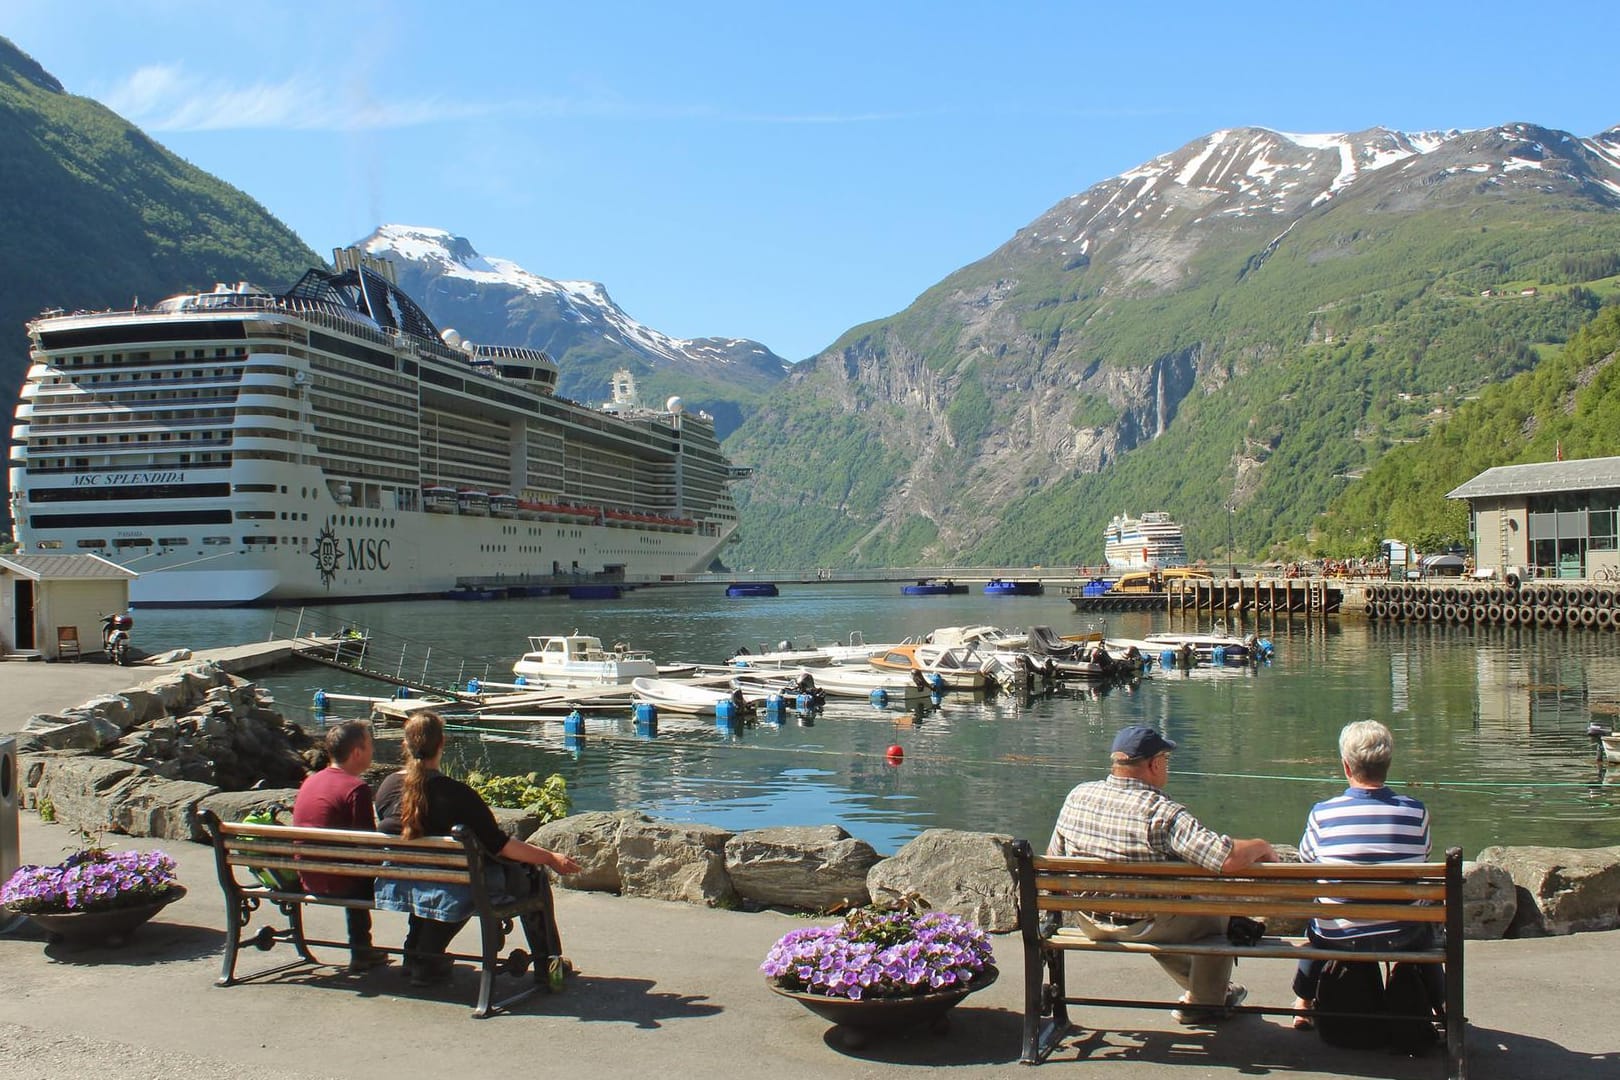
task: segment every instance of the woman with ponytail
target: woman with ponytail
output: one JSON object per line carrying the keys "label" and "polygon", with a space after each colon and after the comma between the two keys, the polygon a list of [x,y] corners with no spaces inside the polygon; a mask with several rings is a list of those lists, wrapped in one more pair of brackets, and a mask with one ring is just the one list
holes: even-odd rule
{"label": "woman with ponytail", "polygon": [[[487,804],[473,789],[439,771],[444,748],[444,722],[436,713],[424,710],[405,722],[403,744],[404,768],[384,779],[377,792],[376,809],[381,830],[408,838],[448,835],[456,824],[468,827],[488,854],[505,861],[488,863],[491,896],[520,896],[528,894],[532,881],[527,866],[549,867],[561,875],[580,871],[575,860],[508,836],[496,822]],[[453,964],[444,954],[450,942],[472,914],[472,895],[465,887],[377,878],[374,898],[377,909],[406,912],[409,917],[404,949],[411,983],[425,985],[448,978]]]}

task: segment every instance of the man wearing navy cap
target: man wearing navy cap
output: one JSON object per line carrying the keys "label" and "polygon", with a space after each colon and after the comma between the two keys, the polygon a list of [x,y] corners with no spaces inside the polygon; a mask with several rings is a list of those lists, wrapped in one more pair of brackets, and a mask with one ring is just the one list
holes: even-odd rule
{"label": "man wearing navy cap", "polygon": [[[1110,776],[1074,787],[1065,799],[1047,850],[1049,854],[1137,862],[1186,861],[1219,873],[1236,873],[1255,863],[1277,859],[1271,844],[1263,839],[1234,840],[1203,825],[1185,807],[1164,795],[1174,743],[1151,727],[1136,725],[1119,730],[1112,745]],[[1179,1024],[1207,1025],[1225,1018],[1247,995],[1244,987],[1231,983],[1232,957],[1156,955],[1155,960],[1183,989],[1183,1007],[1171,1013]],[[1104,913],[1076,912],[1080,930],[1094,940],[1184,943],[1212,936],[1224,938],[1226,918],[1211,916],[1163,915],[1139,919],[1113,918]]]}

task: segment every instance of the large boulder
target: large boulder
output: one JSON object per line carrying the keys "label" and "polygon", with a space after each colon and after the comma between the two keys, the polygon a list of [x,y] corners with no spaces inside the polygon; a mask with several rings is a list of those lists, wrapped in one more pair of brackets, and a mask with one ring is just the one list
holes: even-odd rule
{"label": "large boulder", "polygon": [[623,823],[618,840],[618,862],[623,895],[727,907],[735,906],[738,897],[726,872],[725,846],[732,833],[713,826],[649,820],[630,820]]}
{"label": "large boulder", "polygon": [[855,838],[836,825],[802,827],[778,827],[753,830],[733,835],[725,844],[726,871],[740,897],[765,905],[820,912],[864,905],[871,901],[866,882],[868,871],[881,859],[871,845]]}
{"label": "large boulder", "polygon": [[211,785],[185,780],[168,780],[153,776],[133,777],[111,792],[107,809],[108,824],[115,831],[131,835],[177,840],[200,841],[207,840],[196,814],[199,803],[220,790]]}
{"label": "large boulder", "polygon": [[893,856],[874,865],[866,880],[873,903],[898,907],[914,894],[934,910],[947,911],[973,919],[986,932],[1008,932],[1018,927],[1013,836],[940,829],[925,830]]}
{"label": "large boulder", "polygon": [[1518,904],[1516,886],[1510,873],[1499,864],[1476,862],[1464,863],[1462,889],[1464,936],[1469,939],[1494,940],[1505,936],[1514,919]]}
{"label": "large boulder", "polygon": [[532,833],[540,825],[540,813],[521,808],[499,807],[491,807],[492,814],[497,824],[508,836],[521,840]]}
{"label": "large boulder", "polygon": [[589,811],[555,820],[543,825],[528,837],[529,843],[572,857],[582,868],[580,873],[556,878],[562,886],[573,890],[622,892],[624,887],[620,872],[619,851],[620,834],[627,823],[650,823],[652,819],[633,811]]}
{"label": "large boulder", "polygon": [[1620,927],[1620,847],[1581,849],[1527,846],[1519,847],[1493,846],[1482,851],[1477,862],[1501,866],[1511,877],[1517,890],[1517,910],[1508,936],[1536,936]]}
{"label": "large boulder", "polygon": [[276,812],[277,824],[291,825],[291,812],[297,793],[296,788],[267,788],[247,791],[219,791],[202,799],[197,806],[198,814],[205,810],[214,812],[222,822],[240,822],[249,814],[281,807],[284,812]]}
{"label": "large boulder", "polygon": [[145,770],[135,764],[87,756],[47,755],[36,759],[41,767],[37,777],[35,805],[49,804],[56,821],[68,827],[94,833],[109,827],[107,810],[113,791],[137,776],[144,775]]}
{"label": "large boulder", "polygon": [[123,733],[123,729],[114,723],[94,714],[89,714],[76,718],[68,718],[58,724],[54,719],[41,716],[32,717],[24,724],[22,744],[25,750],[32,752],[43,750],[97,750],[115,743]]}

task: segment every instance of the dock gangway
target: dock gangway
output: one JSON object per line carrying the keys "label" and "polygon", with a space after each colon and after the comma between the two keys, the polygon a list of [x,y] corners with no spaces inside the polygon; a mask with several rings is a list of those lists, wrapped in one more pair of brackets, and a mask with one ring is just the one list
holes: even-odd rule
{"label": "dock gangway", "polygon": [[275,609],[269,639],[289,642],[295,656],[383,683],[421,693],[440,695],[459,701],[478,701],[478,695],[465,689],[472,680],[508,679],[509,673],[493,668],[489,660],[460,656],[427,643],[377,629],[324,611],[304,607]]}

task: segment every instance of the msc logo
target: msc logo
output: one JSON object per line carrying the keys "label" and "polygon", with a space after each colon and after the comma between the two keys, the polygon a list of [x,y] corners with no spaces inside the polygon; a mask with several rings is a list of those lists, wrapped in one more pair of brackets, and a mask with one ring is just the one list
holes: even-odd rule
{"label": "msc logo", "polygon": [[328,524],[322,528],[318,536],[315,548],[312,554],[320,574],[323,586],[329,588],[335,575],[341,564],[342,554],[338,540]]}
{"label": "msc logo", "polygon": [[364,538],[339,541],[329,521],[318,534],[315,547],[311,554],[316,563],[324,587],[329,588],[337,572],[345,566],[355,571],[388,571],[390,567],[390,541],[386,539]]}

